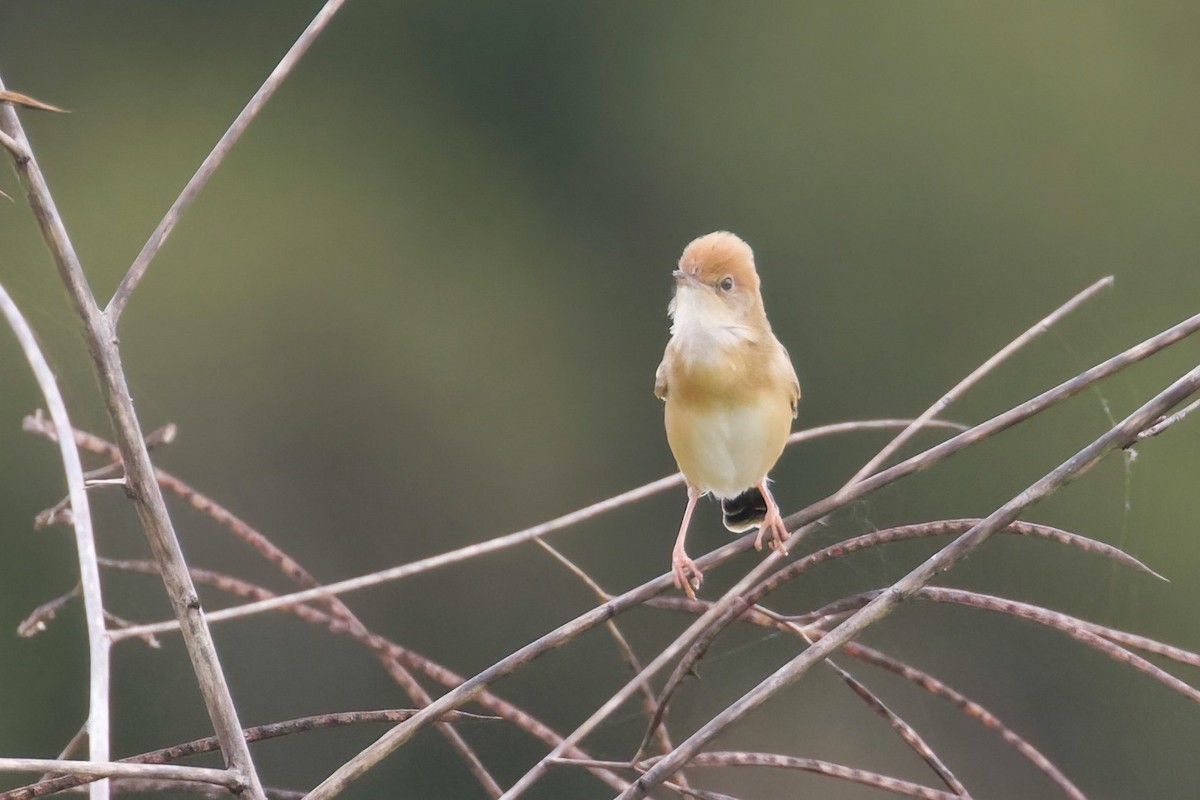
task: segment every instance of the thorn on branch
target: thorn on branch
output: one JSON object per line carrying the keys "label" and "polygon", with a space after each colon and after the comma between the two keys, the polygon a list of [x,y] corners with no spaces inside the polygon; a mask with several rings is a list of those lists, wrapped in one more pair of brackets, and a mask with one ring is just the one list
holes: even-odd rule
{"label": "thorn on branch", "polygon": [[68,110],[37,100],[27,95],[9,90],[0,90],[0,102],[8,103],[26,108],[57,113],[70,113]]}

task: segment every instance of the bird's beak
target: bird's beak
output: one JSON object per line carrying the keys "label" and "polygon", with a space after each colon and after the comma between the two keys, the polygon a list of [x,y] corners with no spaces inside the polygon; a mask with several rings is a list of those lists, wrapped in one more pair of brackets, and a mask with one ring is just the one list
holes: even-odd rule
{"label": "bird's beak", "polygon": [[676,269],[672,274],[676,281],[676,286],[691,285],[701,285],[699,278],[693,273],[680,269]]}

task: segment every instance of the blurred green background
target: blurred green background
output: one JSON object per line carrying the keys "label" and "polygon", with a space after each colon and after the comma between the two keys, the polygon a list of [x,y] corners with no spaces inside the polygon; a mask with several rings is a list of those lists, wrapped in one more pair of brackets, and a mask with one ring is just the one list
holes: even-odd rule
{"label": "blurred green background", "polygon": [[[349,577],[523,528],[671,471],[651,379],[666,340],[669,273],[684,243],[712,229],[732,229],[755,246],[774,328],[793,354],[805,393],[799,425],[915,414],[1015,335],[1094,279],[1113,273],[1117,285],[1000,369],[948,415],[977,422],[1200,310],[1199,5],[1178,3],[805,3],[503,4],[353,0],[254,124],[161,252],[121,322],[126,366],[145,429],[175,421],[180,438],[156,459],[265,531],[324,581]],[[5,2],[0,3],[0,70],[9,87],[71,109],[71,115],[22,114],[96,293],[106,299],[181,186],[315,11],[316,3]],[[1092,799],[1195,797],[1200,712],[1182,696],[1057,634],[979,612],[912,604],[866,638],[972,695],[1044,750]],[[993,540],[943,581],[1037,602],[1196,650],[1200,588],[1196,421],[1099,467],[1027,516],[1124,546],[1172,579],[1167,585],[1041,541]],[[34,640],[16,638],[17,622],[77,579],[69,530],[32,531],[31,518],[65,493],[55,448],[21,431],[21,418],[42,402],[8,332],[0,333],[0,754],[53,757],[84,719],[87,656],[78,604]],[[369,626],[469,675],[593,604],[589,591],[532,545],[348,597]],[[821,544],[890,524],[988,513],[1198,361],[1200,343],[1187,342],[1020,428],[837,514],[813,539]],[[244,723],[332,711],[405,705],[405,699],[368,652],[286,616],[267,616],[214,629]],[[818,670],[721,739],[721,746],[818,756],[934,784],[919,761],[826,670]],[[78,426],[108,431],[94,380],[61,288],[11,171],[3,171],[1,278],[46,344]],[[207,734],[207,721],[177,638],[158,651],[127,643],[115,652],[114,752],[123,755]],[[980,800],[1061,795],[992,733],[891,676],[842,660],[925,734]],[[680,490],[556,535],[553,541],[612,592],[664,571],[684,498]],[[496,687],[560,730],[570,730],[628,677],[600,630]],[[722,638],[672,708],[675,734],[692,730],[796,651],[791,641],[743,630]],[[483,797],[440,736],[424,733],[345,796]],[[860,433],[789,450],[773,475],[786,511],[835,490],[886,438]],[[383,730],[304,734],[255,748],[267,784],[308,789]],[[791,612],[898,577],[936,547],[930,542],[866,553],[816,571],[777,600]],[[284,589],[286,582],[217,526],[176,502],[175,521],[190,561]],[[745,771],[711,776],[711,785],[742,797],[875,798],[879,792],[817,777]],[[506,785],[544,749],[502,722],[462,729]],[[103,554],[144,558],[145,541],[123,497],[95,494]],[[169,613],[156,579],[113,575],[104,584],[113,611],[140,621]],[[597,757],[629,757],[642,724],[632,704],[588,742]],[[660,611],[630,614],[626,633],[647,658],[687,621]],[[529,797],[607,797],[592,778],[557,773]],[[692,530],[694,554],[727,541],[715,506],[705,503]],[[709,576],[708,598],[755,562],[750,554]]]}

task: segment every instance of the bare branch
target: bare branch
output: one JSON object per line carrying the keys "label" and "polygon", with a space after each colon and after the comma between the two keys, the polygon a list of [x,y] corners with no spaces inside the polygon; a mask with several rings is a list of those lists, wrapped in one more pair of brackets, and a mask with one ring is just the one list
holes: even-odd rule
{"label": "bare branch", "polygon": [[[308,605],[296,605],[286,609],[308,623],[326,627],[335,634],[348,637],[364,645],[381,657],[400,662],[410,668],[418,670],[445,687],[453,689],[466,681],[465,677],[420,654],[359,626]],[[488,691],[482,691],[474,699],[478,704],[507,720],[530,735],[553,747],[562,741],[561,735],[521,708]],[[192,568],[191,574],[195,583],[209,585],[243,598],[264,599],[275,596],[271,591],[230,576],[207,570]],[[103,566],[151,575],[156,574],[156,564],[148,561],[123,561],[101,559]],[[620,792],[627,784],[609,772],[598,772],[596,776]],[[567,754],[573,757],[586,757],[586,752],[573,746]],[[0,794],[0,800],[8,800],[6,795]]]}
{"label": "bare branch", "polygon": [[94,779],[109,777],[135,777],[162,778],[219,785],[238,792],[243,786],[240,776],[231,770],[151,764],[136,764],[124,762],[108,762],[0,757],[0,772],[39,772],[79,776]]}
{"label": "bare branch", "polygon": [[[929,674],[857,642],[849,642],[841,648],[846,655],[889,671],[911,682],[927,692],[946,699],[958,707],[965,715],[998,734],[1032,764],[1050,778],[1072,800],[1087,800],[1086,796],[1043,754],[1026,740],[1012,730],[986,708]],[[753,606],[745,611],[739,619],[755,625],[794,634],[810,644],[815,636],[819,637],[825,633],[791,620],[807,619],[810,615],[782,617],[760,606]],[[650,602],[653,607],[683,611],[698,616],[704,613],[712,603],[677,596],[656,598]]]}
{"label": "bare branch", "polygon": [[[799,530],[840,507],[905,476],[926,469],[963,449],[1037,414],[1056,403],[1078,394],[1093,383],[1136,363],[1200,330],[1200,313],[996,417],[862,481],[787,518],[788,530]],[[501,660],[435,701],[427,710],[429,717],[420,714],[396,727],[330,778],[339,786],[352,773],[356,777],[417,732],[438,709],[456,708],[467,702],[494,681],[622,611],[639,604],[672,586],[673,578],[667,573],[647,582],[553,630]],[[560,756],[629,698],[639,685],[670,662],[749,588],[774,569],[781,557],[775,552],[764,558],[716,604],[646,666],[642,674],[632,679],[547,756]],[[695,561],[705,570],[753,546],[753,534],[711,552]],[[509,800],[544,773],[544,766],[536,766],[506,793],[504,800]],[[332,796],[319,786],[309,800],[322,800]],[[799,542],[800,534],[793,534],[786,543],[790,550]]]}
{"label": "bare branch", "polygon": [[[671,643],[648,665],[644,674],[627,683],[565,739],[566,744],[576,744],[627,700],[636,684],[664,667],[699,638],[708,627],[719,622],[739,600],[740,595],[776,568],[783,557],[781,552],[793,551],[815,523],[833,511],[907,475],[926,469],[964,448],[1005,430],[1080,392],[1097,381],[1119,371],[1200,330],[1200,313],[1009,410],[975,427],[856,483],[848,483],[834,494],[786,518],[785,525],[793,533],[780,549],[769,554],[728,590],[717,603]],[[501,800],[514,800],[545,771],[541,766],[534,766]],[[419,716],[397,728],[411,728],[422,724]]]}
{"label": "bare branch", "polygon": [[1189,372],[1106,433],[1004,505],[978,525],[911,572],[870,603],[703,726],[621,795],[621,800],[635,800],[690,761],[718,733],[804,674],[814,664],[888,614],[902,601],[927,584],[935,574],[946,570],[997,531],[1013,521],[1023,510],[1086,472],[1111,450],[1126,445],[1151,423],[1200,389],[1200,371],[1199,367]]}
{"label": "bare branch", "polygon": [[77,584],[74,588],[60,596],[40,605],[24,620],[18,625],[17,634],[23,638],[30,638],[46,630],[48,622],[54,619],[59,611],[69,602],[80,595],[82,591],[82,584]]}
{"label": "bare branch", "polygon": [[[227,762],[246,782],[250,800],[262,800],[262,791],[249,750],[241,736],[241,727],[212,638],[188,574],[186,564],[153,471],[122,366],[117,339],[107,317],[99,310],[78,258],[16,112],[10,104],[0,103],[0,127],[20,145],[26,155],[13,159],[18,172],[26,183],[28,200],[74,308],[84,327],[83,333],[121,450],[129,486],[128,492],[162,572],[169,599],[184,631],[183,636],[207,709],[218,736],[222,737]],[[59,447],[71,447],[70,426],[64,428]],[[78,499],[71,497],[75,509]]]}
{"label": "bare branch", "polygon": [[[109,642],[105,625],[101,584],[90,509],[79,452],[71,436],[72,429],[65,403],[57,387],[57,383],[32,331],[5,289],[0,285],[0,309],[20,344],[46,402],[54,428],[59,438],[59,447],[73,512],[71,516],[80,568],[80,589],[83,593],[89,656],[89,703],[88,732],[89,754],[93,761],[104,762],[110,758],[110,722],[109,713],[110,673]],[[91,794],[92,800],[107,800],[110,791],[107,783],[101,782]],[[38,619],[33,626],[44,625],[44,619]],[[49,610],[47,616],[53,616],[56,606]]]}
{"label": "bare branch", "polygon": [[[363,576],[324,585],[313,589],[277,596],[271,599],[206,613],[207,622],[214,623],[287,608],[291,606],[407,578],[433,569],[468,560],[539,538],[641,500],[682,484],[682,475],[676,473],[540,524],[486,541]],[[874,420],[870,421],[837,423],[797,432],[788,440],[790,444],[847,432],[904,426],[907,420]],[[166,632],[179,626],[174,621],[149,624],[128,632],[121,632],[117,637]],[[106,452],[107,443],[89,434],[77,431],[75,437],[80,446],[95,452]],[[187,497],[186,485],[159,469],[157,475],[165,488]],[[960,427],[955,423],[933,421],[927,426],[933,428]]]}
{"label": "bare branch", "polygon": [[202,163],[145,244],[119,285],[104,312],[115,331],[120,316],[132,293],[143,277],[150,264],[179,219],[210,179],[240,137],[347,0],[328,0],[260,87]]}
{"label": "bare branch", "polygon": [[[876,773],[836,764],[821,760],[766,753],[738,752],[708,752],[697,755],[692,764],[697,767],[746,767],[755,766],[797,770],[824,775],[924,800],[958,800],[956,795]],[[641,765],[636,766],[620,762],[581,760],[555,757],[548,760],[548,764],[556,766],[605,767],[612,769],[639,769]],[[649,759],[646,764],[656,764],[659,759]]]}
{"label": "bare branch", "polygon": [[[23,145],[7,133],[0,129],[0,145],[3,145],[15,159],[19,160],[28,158],[28,151]],[[7,193],[4,197],[8,198]]]}
{"label": "bare branch", "polygon": [[[138,793],[177,793],[184,792],[192,796],[217,798],[221,800],[228,800],[230,793],[225,787],[163,779],[109,778],[114,794],[123,795]],[[302,800],[305,792],[269,787],[263,787],[267,800]],[[87,790],[85,786],[64,789],[63,793],[81,793]]]}
{"label": "bare branch", "polygon": [[1028,329],[982,364],[940,398],[881,450],[850,479],[849,483],[854,483],[873,473],[920,429],[921,425],[937,416],[996,367],[1026,345],[1049,330],[1053,325],[1104,289],[1111,287],[1115,281],[1111,275],[1097,281],[1073,297],[1057,309]]}
{"label": "bare branch", "polygon": [[[395,722],[408,718],[415,712],[411,709],[384,709],[386,710],[343,712],[318,715],[255,726],[244,731],[245,740],[251,743],[310,731],[364,724]],[[122,759],[115,764],[130,765],[161,765],[187,757],[219,750],[220,745],[216,737],[208,737]],[[0,793],[0,800],[26,800],[63,791],[96,779],[94,774],[78,770],[62,777],[48,779]],[[496,718],[461,712],[452,712],[444,717],[440,722],[482,721]],[[143,777],[181,778],[165,774],[156,776],[148,772]],[[65,762],[73,765],[81,762]],[[231,784],[219,783],[225,787]]]}
{"label": "bare branch", "polygon": [[[643,683],[641,690],[643,701],[643,709],[652,724],[651,731],[639,749],[639,753],[648,745],[650,737],[656,739],[664,754],[670,752],[673,748],[666,726],[662,725],[655,697],[650,687]],[[601,602],[607,602],[613,596],[605,591],[585,571],[541,538],[534,541],[573,574],[592,591]],[[605,627],[614,641],[622,658],[630,668],[634,675],[641,674],[643,666],[619,628],[613,620],[605,622]],[[681,773],[679,783],[686,787],[687,783]]]}
{"label": "bare branch", "polygon": [[[656,713],[647,732],[647,737],[653,732],[672,696],[725,627],[784,583],[794,579],[814,566],[864,549],[910,539],[964,533],[980,523],[981,519],[961,519],[916,524],[884,529],[838,542],[808,554],[776,572],[741,596],[740,601],[696,639],[674,668],[658,697]],[[1089,538],[1048,526],[1016,521],[1002,529],[1000,533],[1038,537],[1106,556],[1121,564],[1160,577],[1141,562],[1116,548]],[[804,625],[821,623],[832,616],[855,610],[874,597],[874,592],[845,599],[818,610],[798,617],[782,617]],[[655,599],[649,604],[663,607],[663,599]]]}
{"label": "bare branch", "polygon": [[1178,412],[1168,417],[1164,417],[1138,435],[1137,440],[1139,442],[1159,435],[1171,426],[1179,422],[1198,408],[1200,408],[1200,399],[1193,402]]}

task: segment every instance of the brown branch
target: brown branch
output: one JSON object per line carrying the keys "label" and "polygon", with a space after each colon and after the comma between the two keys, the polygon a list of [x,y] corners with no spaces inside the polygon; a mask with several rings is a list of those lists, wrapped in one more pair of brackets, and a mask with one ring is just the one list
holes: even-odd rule
{"label": "brown branch", "polygon": [[[412,669],[418,670],[442,685],[452,689],[462,684],[465,677],[424,656],[360,627],[355,627],[325,611],[306,605],[289,606],[288,611],[306,622],[328,628],[331,632],[348,637],[364,645],[379,655],[393,659]],[[562,741],[561,735],[519,707],[485,690],[474,699],[478,704],[509,721],[532,736],[553,747]],[[268,590],[233,577],[208,570],[192,568],[191,573],[195,583],[211,586],[239,597],[259,600],[276,596]],[[103,559],[101,563],[107,567],[146,574],[154,574],[156,567],[153,562]],[[617,790],[624,789],[625,782],[613,775],[605,773],[596,775]],[[571,755],[586,757],[586,753],[578,748],[571,748]],[[0,800],[7,800],[1,793]]]}
{"label": "brown branch", "polygon": [[[682,484],[682,475],[676,473],[529,528],[444,553],[377,572],[299,592],[276,596],[271,599],[206,614],[210,623],[240,618],[269,611],[282,610],[293,604],[358,590],[405,578],[454,563],[458,563],[513,546],[562,530]],[[791,444],[847,432],[904,426],[907,420],[870,420],[836,423],[796,432],[787,441]],[[147,626],[136,634],[165,632],[176,626],[175,622],[165,622]],[[955,423],[933,421],[927,424],[931,428],[962,428]]]}
{"label": "brown branch", "polygon": [[1005,504],[990,516],[890,587],[882,594],[703,726],[621,795],[621,800],[635,800],[687,763],[721,731],[801,676],[816,663],[887,615],[901,602],[923,587],[938,573],[948,569],[997,531],[1016,519],[1022,511],[1088,471],[1112,449],[1125,446],[1156,420],[1200,389],[1200,371],[1199,367],[1189,372],[1100,437]]}
{"label": "brown branch", "polygon": [[[243,733],[246,742],[250,743],[317,730],[369,723],[395,722],[409,718],[415,711],[410,709],[389,709],[374,711],[342,712],[311,716],[257,726],[246,729]],[[162,765],[187,757],[219,750],[220,746],[215,736],[203,738],[129,757],[113,763],[128,765]],[[84,772],[49,779],[0,793],[0,800],[26,800],[62,791],[95,780],[95,776]],[[455,721],[495,719],[462,712],[453,712],[438,722],[445,724]],[[146,772],[146,777],[156,777],[153,773]],[[225,771],[205,770],[205,773]],[[167,773],[163,773],[163,777],[172,777]],[[129,770],[120,774],[130,775]],[[226,787],[232,784],[220,783]]]}
{"label": "brown branch", "polygon": [[[909,681],[925,691],[948,700],[967,716],[1000,736],[1032,764],[1050,778],[1072,800],[1087,800],[1086,796],[1043,754],[983,706],[927,673],[857,642],[848,642],[842,649],[846,655],[889,671]],[[800,637],[807,643],[825,633],[793,621],[798,617],[786,618],[758,606],[753,606],[745,611],[740,619],[755,625],[782,631]],[[653,599],[650,603],[653,607],[681,611],[700,616],[712,603],[676,596]]]}
{"label": "brown branch", "polygon": [[59,611],[69,602],[81,594],[82,584],[77,584],[73,589],[57,597],[38,606],[17,626],[17,635],[23,638],[30,638],[46,630],[48,622],[54,619]]}
{"label": "brown branch", "polygon": [[[113,794],[122,795],[140,793],[185,793],[192,796],[209,797],[227,800],[230,796],[229,790],[224,787],[162,779],[109,778]],[[303,800],[304,792],[270,787],[263,787],[267,800]],[[87,792],[87,785],[63,790],[63,794]]]}
{"label": "brown branch", "polygon": [[1169,416],[1161,418],[1153,425],[1140,433],[1135,441],[1139,442],[1157,436],[1173,425],[1181,421],[1190,414],[1200,407],[1200,399],[1193,402],[1178,412]]}
{"label": "brown branch", "polygon": [[[653,727],[654,735],[644,740],[639,752],[645,749],[651,737],[656,740],[663,754],[668,753],[674,748],[666,727],[658,716],[656,699],[650,687],[643,684],[641,688],[643,710],[649,720],[659,719],[661,723]],[[606,602],[613,597],[607,592],[581,568],[551,545],[539,538],[534,540],[536,544],[548,553],[581,581],[602,602]],[[604,625],[616,645],[619,653],[634,675],[640,674],[643,666],[614,620],[609,620]],[[687,788],[688,784],[685,776],[681,773],[676,780],[682,787]]]}
{"label": "brown branch", "polygon": [[[317,587],[321,584],[301,565],[273,543],[267,536],[226,508],[177,477],[156,467],[155,476],[160,486],[184,499],[194,508],[220,524],[274,565],[286,576],[302,586]],[[502,789],[462,737],[452,727],[444,726],[438,731],[460,755],[490,798],[500,797]],[[415,703],[422,706],[430,704],[432,698],[403,665],[390,658],[381,656],[385,668]],[[77,430],[72,433],[77,445],[120,464],[121,453],[115,445],[93,434]],[[334,615],[345,620],[352,626],[366,627],[338,597],[330,596],[322,599]],[[138,625],[121,626],[113,641],[129,638],[153,640],[154,632]],[[54,438],[55,434],[34,416],[26,418],[26,429]],[[168,426],[147,437],[147,443],[169,441],[175,436],[174,426]]]}
{"label": "brown branch", "polygon": [[[647,736],[654,730],[671,698],[686,677],[693,672],[696,664],[704,656],[719,633],[751,607],[784,583],[796,578],[814,566],[868,548],[911,539],[964,533],[983,521],[979,519],[958,519],[915,524],[885,529],[844,540],[811,553],[782,568],[741,596],[737,602],[696,640],[676,665],[660,692],[657,702],[658,713],[653,717]],[[1117,548],[1080,535],[1043,525],[1014,521],[999,532],[1042,538],[1089,552],[1103,555],[1123,565],[1160,577],[1140,561]],[[843,599],[842,605],[832,605],[799,617],[785,618],[806,626],[825,617],[859,609],[866,601],[853,605]]]}
{"label": "brown branch", "polygon": [[[749,767],[753,766],[797,770],[823,775],[923,800],[959,800],[956,795],[876,773],[836,764],[822,760],[767,753],[739,752],[707,752],[698,755],[691,764],[696,767]],[[553,766],[606,767],[612,769],[640,770],[642,766],[620,762],[567,759],[555,757],[548,760],[548,764]],[[648,759],[647,764],[657,763],[660,759]]]}
{"label": "brown branch", "polygon": [[171,778],[178,780],[200,782],[223,786],[236,792],[243,788],[241,777],[231,770],[194,767],[171,766],[159,764],[137,764],[126,762],[108,762],[0,757],[0,772],[38,772],[68,775],[86,782],[114,776],[126,777]]}
{"label": "brown branch", "polygon": [[[851,489],[818,502],[787,518],[788,530],[796,530],[894,481],[930,467],[962,449],[1003,431],[1082,391],[1094,383],[1140,361],[1200,330],[1200,313],[1168,329],[992,419],[855,484]],[[622,611],[639,604],[673,586],[671,574],[663,574],[570,621],[507,656],[435,701],[427,710],[431,717],[437,709],[460,707],[494,681]],[[554,757],[578,743],[592,729],[626,701],[637,686],[666,665],[692,642],[692,638],[725,612],[734,597],[762,579],[780,560],[773,552],[728,592],[721,606],[715,606],[648,664],[643,673],[631,680],[549,754]],[[339,784],[351,772],[359,775],[426,725],[430,717],[420,714],[390,731],[333,779]],[[696,558],[701,569],[707,569],[753,546],[753,534]],[[507,793],[508,798],[538,777],[543,770],[537,766]],[[309,800],[321,800],[332,795],[315,794]],[[794,534],[786,544],[795,545],[800,539]]]}
{"label": "brown branch", "polygon": [[[815,523],[834,511],[899,479],[928,468],[963,449],[1011,427],[1084,390],[1098,381],[1132,365],[1200,330],[1199,313],[1007,411],[904,461],[853,484],[848,484],[834,494],[786,518],[785,525],[792,532],[781,551],[793,551]],[[729,589],[716,604],[671,643],[648,665],[644,674],[627,683],[566,738],[566,744],[578,743],[626,701],[635,685],[669,664],[737,603],[739,596],[775,569],[783,557],[779,549],[769,554]],[[541,776],[543,768],[535,765],[501,800],[512,800]],[[387,735],[399,739],[423,723],[419,715]],[[532,648],[544,644],[545,638],[528,646]],[[382,747],[378,748],[364,760],[377,756]],[[697,561],[703,569],[708,564]]]}

